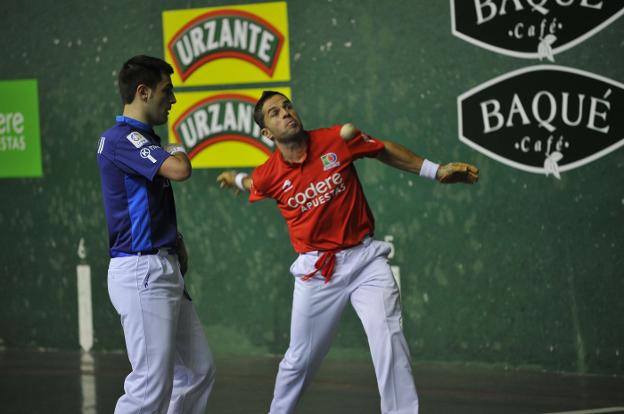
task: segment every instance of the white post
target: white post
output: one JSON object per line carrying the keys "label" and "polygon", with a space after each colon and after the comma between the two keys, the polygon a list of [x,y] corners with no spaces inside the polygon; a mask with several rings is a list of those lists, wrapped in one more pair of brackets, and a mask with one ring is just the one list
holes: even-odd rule
{"label": "white post", "polygon": [[78,304],[79,339],[80,345],[85,352],[89,352],[93,345],[93,330],[92,311],[91,288],[91,270],[89,264],[79,264],[77,267]]}
{"label": "white post", "polygon": [[[398,287],[400,294],[401,290],[400,272],[400,268],[399,266],[391,265],[391,270]],[[384,236],[384,241],[390,244],[391,248],[391,250],[388,256],[388,259],[393,259],[395,255],[394,237],[391,235],[388,235]]]}
{"label": "white post", "polygon": [[86,255],[86,251],[83,238],[81,238],[79,244],[78,251],[78,255],[82,263],[77,266],[78,319],[79,325],[79,340],[81,348],[86,352],[90,351],[93,345],[93,327],[92,306],[91,283],[91,270],[89,265],[85,263]]}
{"label": "white post", "polygon": [[[399,291],[399,295],[401,295],[401,279],[400,268],[399,266],[391,265],[391,270]],[[388,259],[393,259],[395,255],[394,237],[391,235],[386,235],[383,240],[391,245],[391,250],[388,256]],[[400,322],[401,329],[403,326],[402,319],[401,317]]]}
{"label": "white post", "polygon": [[82,349],[80,365],[81,371],[81,378],[82,414],[97,414],[96,399],[96,389],[94,367],[94,360],[90,351],[93,346],[93,325],[92,304],[91,281],[91,271],[90,267],[86,262],[86,251],[83,238],[80,238],[79,245],[77,253],[81,262],[77,267],[77,281],[78,315],[79,343]]}
{"label": "white post", "polygon": [[89,352],[82,352],[81,359],[81,376],[82,414],[97,414],[96,397],[96,383],[94,369],[94,360],[92,354]]}
{"label": "white post", "polygon": [[401,279],[400,268],[401,267],[392,265],[391,268],[393,275],[398,287],[399,291],[400,294],[401,290]]}

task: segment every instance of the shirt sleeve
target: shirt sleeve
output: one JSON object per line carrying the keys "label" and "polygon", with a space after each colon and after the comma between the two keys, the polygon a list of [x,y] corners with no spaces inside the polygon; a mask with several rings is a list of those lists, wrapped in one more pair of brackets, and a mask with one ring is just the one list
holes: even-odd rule
{"label": "shirt sleeve", "polygon": [[171,155],[158,145],[151,145],[148,139],[135,131],[119,139],[116,146],[114,156],[114,162],[119,164],[135,173],[144,177],[152,182],[163,162]]}
{"label": "shirt sleeve", "polygon": [[271,197],[263,191],[261,186],[262,184],[262,180],[261,175],[257,168],[251,174],[252,181],[252,185],[250,190],[249,201],[251,203],[257,202],[269,197]]}
{"label": "shirt sleeve", "polygon": [[381,151],[385,148],[383,142],[368,135],[361,132],[350,140],[346,141],[347,146],[354,160],[364,157],[374,157]]}

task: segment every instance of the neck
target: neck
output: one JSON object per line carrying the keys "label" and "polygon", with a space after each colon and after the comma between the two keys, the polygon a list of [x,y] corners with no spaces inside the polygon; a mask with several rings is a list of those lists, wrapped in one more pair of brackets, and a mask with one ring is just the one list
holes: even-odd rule
{"label": "neck", "polygon": [[122,115],[125,116],[129,117],[146,124],[152,126],[148,121],[147,118],[144,113],[140,109],[135,106],[131,104],[125,104],[124,107]]}
{"label": "neck", "polygon": [[275,140],[277,146],[283,157],[285,161],[292,163],[298,163],[302,162],[305,158],[307,150],[308,144],[308,137],[306,133],[302,131],[301,133],[297,135],[286,141],[279,141]]}

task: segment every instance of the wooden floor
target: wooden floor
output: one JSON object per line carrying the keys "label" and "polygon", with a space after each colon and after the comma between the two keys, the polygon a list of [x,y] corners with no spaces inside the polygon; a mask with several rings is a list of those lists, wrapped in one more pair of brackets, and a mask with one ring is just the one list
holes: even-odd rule
{"label": "wooden floor", "polygon": [[[528,371],[422,365],[415,365],[414,373],[420,398],[421,414],[509,414],[578,412],[583,413],[624,413],[624,377],[586,376]],[[78,352],[13,351],[0,351],[0,413],[112,413],[116,400],[122,392],[123,379],[130,369],[125,354],[107,353],[82,354]],[[378,393],[371,365],[366,362],[347,362],[329,359],[325,361],[319,373],[299,405],[297,414],[380,414]],[[217,382],[209,402],[208,413],[219,414],[266,414],[270,403],[275,374],[279,360],[273,357],[260,357],[246,358],[221,356],[217,358]]]}

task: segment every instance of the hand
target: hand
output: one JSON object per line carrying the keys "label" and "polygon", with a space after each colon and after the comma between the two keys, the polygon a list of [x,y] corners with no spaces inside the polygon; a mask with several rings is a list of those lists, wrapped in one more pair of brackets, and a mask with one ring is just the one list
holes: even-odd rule
{"label": "hand", "polygon": [[177,153],[182,152],[187,155],[186,151],[182,145],[178,144],[167,144],[162,148],[171,155],[175,155]]}
{"label": "hand", "polygon": [[178,232],[176,239],[176,251],[178,258],[178,262],[179,260],[181,274],[184,276],[188,269],[188,255],[182,235]]}
{"label": "hand", "polygon": [[218,176],[216,180],[220,188],[226,189],[231,188],[235,189],[235,193],[237,196],[240,192],[240,189],[236,185],[235,179],[238,172],[234,170],[229,170],[223,172]]}
{"label": "hand", "polygon": [[439,168],[436,175],[436,179],[441,183],[447,184],[458,183],[462,183],[473,184],[477,182],[479,178],[479,169],[473,165],[457,162],[441,165]]}

